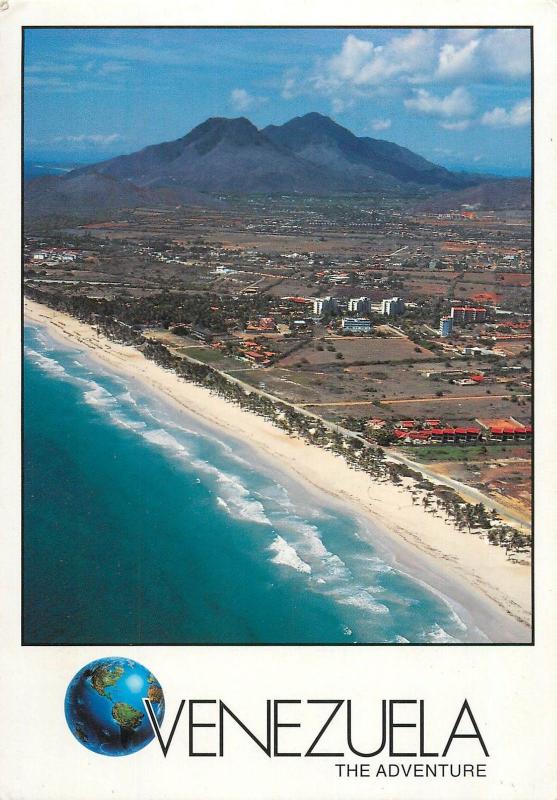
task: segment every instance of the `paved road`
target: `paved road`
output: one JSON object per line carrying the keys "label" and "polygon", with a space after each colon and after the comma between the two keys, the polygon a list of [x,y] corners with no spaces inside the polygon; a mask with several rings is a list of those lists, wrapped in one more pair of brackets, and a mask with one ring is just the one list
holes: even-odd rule
{"label": "paved road", "polygon": [[478,490],[468,485],[443,475],[441,475],[421,464],[415,462],[398,453],[395,454],[388,450],[388,455],[395,460],[406,464],[413,469],[417,469],[427,477],[438,483],[449,486],[461,494],[474,501],[483,503],[486,507],[494,510],[506,519],[531,531],[531,523],[524,520],[524,518],[512,512],[509,508],[502,504],[487,496]]}
{"label": "paved road", "polygon": [[[436,397],[436,396],[424,398],[407,398],[403,399],[395,398],[391,399],[387,398],[380,401],[383,404],[391,404],[422,403],[434,401],[437,402],[448,401],[502,399],[511,396],[508,394],[503,395],[477,395],[454,397]],[[341,407],[367,405],[372,405],[372,401],[351,401],[337,402],[339,401],[321,403],[317,402],[313,403],[311,402],[299,404],[302,407],[310,406],[321,407],[337,406]],[[516,397],[530,397],[530,394],[517,394]]]}
{"label": "paved road", "polygon": [[[423,398],[403,399],[395,398],[389,399],[389,398],[381,400],[382,403],[387,403],[391,404],[400,403],[418,403],[435,401],[436,402],[446,402],[466,400],[479,400],[502,399],[511,396],[509,392],[508,394],[495,395],[491,394],[487,395],[470,395],[450,397],[445,396],[441,397],[436,396]],[[530,397],[530,393],[522,393],[520,394],[516,394],[517,397]]]}
{"label": "paved road", "polygon": [[[447,486],[477,502],[481,502],[487,510],[494,510],[502,516],[520,526],[530,529],[530,525],[525,522],[504,506],[480,491],[445,476],[441,476],[436,474],[422,464],[415,462],[390,448],[386,453],[387,460],[406,465],[438,484]],[[268,399],[274,402],[279,402],[291,408],[295,411],[321,423],[329,430],[337,432],[349,438],[357,440],[364,447],[375,447],[376,445],[356,433],[337,424],[328,421],[303,407],[282,399],[266,391],[219,370],[215,370],[226,380],[242,388],[246,391]],[[166,345],[170,351],[190,362],[207,366],[205,362],[175,350],[171,345]]]}

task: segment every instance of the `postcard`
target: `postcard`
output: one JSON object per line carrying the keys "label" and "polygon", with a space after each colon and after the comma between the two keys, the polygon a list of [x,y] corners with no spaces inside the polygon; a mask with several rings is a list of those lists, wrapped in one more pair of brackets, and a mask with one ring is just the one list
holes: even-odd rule
{"label": "postcard", "polygon": [[2,92],[3,364],[3,457],[2,668],[7,678],[5,739],[0,760],[0,796],[20,800],[344,798],[551,800],[557,796],[555,650],[554,430],[549,417],[554,389],[555,113],[555,9],[550,3],[457,4],[397,2],[380,11],[358,1],[328,11],[315,3],[203,8],[176,2],[87,4],[9,0],[0,11]]}

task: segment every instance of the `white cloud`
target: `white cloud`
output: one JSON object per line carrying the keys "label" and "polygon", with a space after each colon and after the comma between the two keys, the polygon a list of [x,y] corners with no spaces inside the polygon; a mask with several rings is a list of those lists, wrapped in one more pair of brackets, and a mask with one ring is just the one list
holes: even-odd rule
{"label": "white cloud", "polygon": [[351,34],[350,33],[344,41],[340,52],[329,60],[328,67],[331,73],[340,80],[358,82],[362,71],[373,57],[375,48],[372,42],[363,40]]}
{"label": "white cloud", "polygon": [[[36,89],[59,93],[73,93],[95,91],[103,91],[121,90],[125,88],[125,82],[117,79],[116,75],[127,69],[125,65],[117,65],[109,62],[98,67],[94,64],[84,64],[79,67],[80,72],[84,74],[85,80],[79,79],[69,68],[59,75],[55,74],[49,74],[45,69],[42,73],[35,69],[30,75],[26,72],[24,82],[25,89]],[[112,76],[112,80],[104,80],[108,76]]]}
{"label": "white cloud", "polygon": [[392,123],[391,119],[376,119],[372,122],[371,126],[373,130],[378,131],[386,130],[390,128]]}
{"label": "white cloud", "polygon": [[520,127],[529,124],[531,117],[531,106],[529,98],[525,98],[514,105],[511,109],[507,110],[502,107],[496,107],[491,110],[484,113],[481,119],[481,123],[487,126],[499,128],[516,127]]}
{"label": "white cloud", "polygon": [[300,86],[296,76],[290,74],[285,77],[281,93],[282,98],[288,100],[293,99],[300,94]]}
{"label": "white cloud", "polygon": [[385,44],[377,46],[370,40],[350,34],[346,37],[340,51],[322,64],[320,69],[313,77],[313,83],[317,88],[338,87],[342,84],[357,88],[373,87],[398,77],[415,78],[415,73],[424,71],[431,67],[434,53],[434,35],[432,31],[417,29],[403,35],[395,36]]}
{"label": "white cloud", "polygon": [[77,70],[77,66],[73,64],[39,63],[31,65],[25,67],[25,75],[42,74],[49,74],[56,73],[61,74],[68,73],[72,73]]}
{"label": "white cloud", "polygon": [[446,30],[446,41],[458,44],[465,44],[473,39],[478,39],[482,34],[482,30],[477,28],[455,28]]}
{"label": "white cloud", "polygon": [[339,98],[333,98],[331,102],[331,107],[334,113],[340,113],[344,111],[349,105],[343,99]]}
{"label": "white cloud", "polygon": [[500,29],[488,33],[467,29],[462,36],[452,33],[440,48],[436,77],[447,80],[469,77],[482,80],[527,78],[530,73],[530,49],[529,32],[525,29]]}
{"label": "white cloud", "polygon": [[153,64],[182,65],[188,63],[187,53],[182,50],[176,50],[166,47],[153,45],[149,47],[138,45],[118,45],[96,46],[80,44],[71,47],[71,52],[80,55],[90,56],[115,60],[119,59]]}
{"label": "white cloud", "polygon": [[[301,96],[322,96],[331,100],[333,110],[342,111],[354,104],[375,97],[388,96],[392,99],[407,96],[406,109],[438,116],[444,119],[467,117],[473,114],[473,84],[501,85],[503,98],[505,84],[526,80],[530,70],[529,33],[527,29],[481,29],[469,28],[438,30],[420,28],[392,34],[387,40],[370,30],[347,34],[339,47],[328,56],[316,59],[309,70],[288,70],[283,74],[282,97],[288,100]],[[413,87],[421,91],[408,98],[408,90]]]}
{"label": "white cloud", "polygon": [[109,61],[100,65],[98,72],[101,75],[106,75],[115,74],[127,71],[130,69],[129,65],[114,61]]}
{"label": "white cloud", "polygon": [[24,84],[26,88],[42,88],[64,90],[71,88],[71,84],[59,77],[31,77],[29,78],[25,78]]}
{"label": "white cloud", "polygon": [[530,55],[530,34],[528,29],[501,29],[485,35],[482,41],[481,54],[484,70],[496,74],[513,78],[529,77],[531,68]]}
{"label": "white cloud", "polygon": [[472,71],[475,65],[475,56],[480,43],[480,39],[472,39],[459,48],[456,44],[447,43],[442,46],[439,53],[439,58],[437,71],[437,75],[442,78],[459,77]]}
{"label": "white cloud", "polygon": [[230,102],[237,111],[245,111],[262,104],[266,102],[268,98],[251,95],[247,90],[241,88],[234,88],[230,94]]}
{"label": "white cloud", "polygon": [[405,100],[404,104],[407,109],[428,115],[442,117],[464,117],[468,116],[473,112],[474,106],[472,98],[467,90],[462,87],[458,87],[444,97],[439,97],[424,89],[415,90],[413,97]]}
{"label": "white cloud", "polygon": [[86,134],[59,136],[52,139],[53,143],[64,143],[76,145],[91,145],[106,146],[125,139],[120,133],[112,133],[110,134]]}
{"label": "white cloud", "polygon": [[440,127],[441,127],[447,130],[458,131],[466,130],[469,126],[469,120],[464,119],[466,120],[462,120],[454,122],[440,122]]}

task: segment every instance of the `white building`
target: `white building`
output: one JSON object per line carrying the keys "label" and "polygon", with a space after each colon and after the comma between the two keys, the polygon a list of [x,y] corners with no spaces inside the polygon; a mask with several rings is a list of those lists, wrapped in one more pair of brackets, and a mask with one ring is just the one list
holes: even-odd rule
{"label": "white building", "polygon": [[371,309],[371,300],[366,297],[362,297],[358,298],[353,298],[349,299],[348,304],[348,311],[352,313],[354,312],[359,313],[369,313]]}
{"label": "white building", "polygon": [[442,317],[440,321],[439,329],[439,333],[441,337],[448,337],[452,335],[453,329],[453,319],[450,317]]}
{"label": "white building", "polygon": [[326,296],[328,297],[315,299],[313,302],[313,314],[319,317],[327,313],[335,314],[338,310],[338,301],[330,296]]}
{"label": "white building", "polygon": [[342,326],[342,330],[351,333],[370,333],[372,329],[372,324],[370,320],[366,318],[343,318],[341,325]]}
{"label": "white building", "polygon": [[383,300],[381,306],[381,314],[388,316],[397,316],[403,313],[405,309],[405,305],[402,298],[395,297],[393,298]]}

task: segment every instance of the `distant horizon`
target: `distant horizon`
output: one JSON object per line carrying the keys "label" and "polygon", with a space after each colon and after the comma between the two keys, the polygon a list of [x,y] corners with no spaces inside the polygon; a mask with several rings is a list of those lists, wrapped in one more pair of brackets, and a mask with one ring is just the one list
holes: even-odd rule
{"label": "distant horizon", "polygon": [[514,176],[529,176],[531,143],[530,122],[531,89],[530,30],[526,28],[391,29],[387,28],[203,29],[49,28],[25,30],[24,96],[25,106],[25,147],[28,157],[94,162],[142,149],[146,146],[179,138],[210,116],[248,116],[259,129],[302,115],[309,109],[331,117],[358,136],[387,139],[449,169]]}

